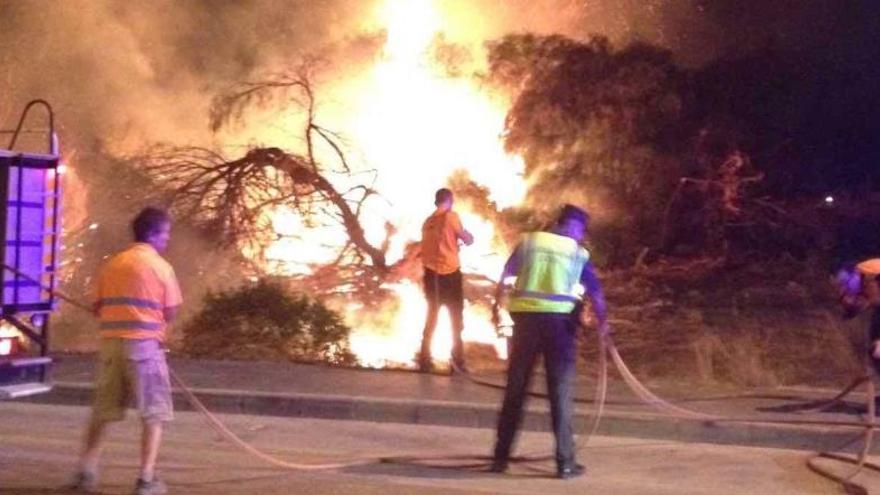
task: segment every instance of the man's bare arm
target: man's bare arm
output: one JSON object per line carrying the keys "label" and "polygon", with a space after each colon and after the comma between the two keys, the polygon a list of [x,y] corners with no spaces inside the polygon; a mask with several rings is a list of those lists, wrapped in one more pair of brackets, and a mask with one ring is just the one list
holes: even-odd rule
{"label": "man's bare arm", "polygon": [[472,244],[474,240],[473,236],[470,232],[465,229],[463,229],[457,233],[457,238],[461,240],[464,244],[468,246]]}

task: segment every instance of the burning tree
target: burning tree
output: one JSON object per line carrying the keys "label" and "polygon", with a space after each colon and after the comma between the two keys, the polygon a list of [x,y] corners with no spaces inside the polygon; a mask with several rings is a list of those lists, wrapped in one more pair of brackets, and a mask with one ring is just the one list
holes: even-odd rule
{"label": "burning tree", "polygon": [[597,237],[603,252],[614,253],[611,262],[642,261],[651,248],[668,253],[679,248],[726,254],[731,239],[756,245],[769,238],[783,244],[787,243],[772,231],[788,226],[786,237],[801,238],[801,227],[780,207],[767,198],[758,197],[754,186],[765,178],[753,163],[752,156],[766,155],[774,149],[755,150],[751,129],[727,109],[715,105],[716,92],[724,93],[724,81],[677,66],[671,53],[655,46],[637,43],[617,50],[604,38],[598,36],[583,42],[556,35],[517,34],[489,44],[489,81],[512,92],[515,98],[506,118],[505,147],[523,156],[531,183],[530,194],[533,204],[551,204],[560,199],[583,203],[599,211]]}
{"label": "burning tree", "polygon": [[[344,310],[352,329],[352,348],[361,362],[376,366],[408,363],[419,345],[423,298],[417,280],[421,270],[415,243],[422,203],[458,169],[472,168],[473,183],[492,184],[491,198],[507,205],[517,202],[521,179],[516,173],[520,161],[507,155],[497,141],[504,109],[471,83],[439,79],[421,57],[432,37],[409,30],[407,3],[401,3],[389,11],[387,44],[354,101],[351,126],[344,127],[365,161],[383,171],[366,171],[352,160],[346,140],[317,121],[314,62],[308,61],[295,70],[239,85],[214,99],[211,114],[211,128],[228,132],[247,115],[268,109],[278,123],[292,116],[303,121],[295,133],[302,144],[291,150],[274,141],[230,156],[224,150],[210,147],[156,147],[140,159],[168,196],[176,211],[227,245],[233,246],[262,273],[288,274],[301,268],[290,261],[289,250],[276,257],[276,248],[296,244],[280,237],[303,232],[299,249],[311,251],[297,259],[310,262],[295,283],[314,293],[342,296],[327,299]],[[495,226],[481,215],[464,219],[480,233],[470,269],[479,274],[496,273]],[[482,306],[465,310],[471,317],[467,339],[493,345],[500,341]],[[453,146],[439,146],[436,153],[425,153],[442,132],[457,143]],[[386,213],[395,216],[400,234],[387,222],[380,220]],[[391,265],[388,252],[393,240],[399,261]],[[472,198],[488,202],[489,191],[474,191]],[[325,233],[334,249],[318,248]],[[281,108],[296,109],[296,115],[277,115]],[[285,259],[284,266],[272,266],[273,259]],[[386,195],[380,205],[376,191],[380,190]],[[443,355],[442,341],[434,355]]]}
{"label": "burning tree", "polygon": [[515,100],[507,115],[505,143],[508,150],[522,155],[526,163],[526,172],[532,180],[531,194],[534,204],[547,203],[545,197],[562,198],[595,206],[627,208],[604,232],[612,245],[608,250],[621,254],[656,237],[662,210],[658,207],[673,189],[681,168],[676,152],[688,130],[682,120],[686,98],[685,73],[674,64],[671,53],[653,46],[636,44],[620,50],[614,50],[606,38],[596,37],[584,43],[556,35],[547,36],[524,34],[507,36],[489,45],[489,80],[513,93]]}
{"label": "burning tree", "polygon": [[[240,246],[254,255],[254,259],[264,263],[265,247],[279,235],[273,229],[271,214],[279,207],[295,211],[309,226],[333,224],[343,228],[348,241],[340,248],[335,262],[322,268],[313,278],[318,288],[327,289],[329,284],[321,284],[321,275],[332,274],[332,286],[346,281],[361,289],[375,289],[391,273],[386,257],[392,226],[386,225],[387,236],[382,244],[374,245],[368,240],[361,222],[361,214],[366,200],[377,193],[370,185],[361,184],[342,190],[327,178],[332,174],[342,174],[349,178],[355,175],[347,160],[342,137],[316,122],[314,90],[311,81],[311,63],[305,63],[297,71],[261,81],[243,83],[229,92],[215,98],[211,111],[211,127],[215,131],[239,121],[249,107],[259,107],[282,100],[304,110],[305,121],[302,133],[306,149],[299,153],[275,147],[253,147],[237,158],[230,158],[220,151],[201,147],[156,147],[143,157],[147,169],[166,192],[169,201],[180,214],[200,226],[209,234],[228,245]],[[331,152],[327,158],[320,156],[316,148],[324,144]]]}

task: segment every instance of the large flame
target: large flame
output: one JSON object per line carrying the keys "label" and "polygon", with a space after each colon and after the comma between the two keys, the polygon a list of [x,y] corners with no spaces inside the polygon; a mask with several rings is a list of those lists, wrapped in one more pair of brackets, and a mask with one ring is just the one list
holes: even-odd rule
{"label": "large flame", "polygon": [[[429,53],[444,25],[444,15],[433,0],[387,0],[379,11],[379,22],[388,34],[382,57],[363,77],[349,83],[339,126],[361,155],[365,166],[377,169],[375,186],[384,200],[370,203],[361,218],[370,240],[378,244],[385,236],[388,221],[397,229],[388,253],[390,261],[402,256],[405,245],[421,238],[421,224],[432,211],[433,191],[445,185],[453,173],[462,169],[476,182],[489,188],[491,200],[503,208],[521,202],[525,193],[521,158],[506,154],[500,141],[508,102],[481,89],[472,78],[451,78]],[[368,321],[357,306],[345,308],[354,327],[351,339],[353,350],[364,365],[377,366],[411,363],[420,344],[427,306],[418,281],[404,281],[386,286],[398,297],[397,306]],[[270,247],[268,255],[276,270],[292,273],[309,273],[310,265],[330,262],[344,241],[344,232],[325,228],[310,229],[303,239],[296,234],[304,231],[302,221],[292,213],[281,210],[274,213],[271,221],[282,238]],[[457,204],[464,226],[474,234],[475,244],[461,250],[463,272],[493,278],[499,275],[507,251],[496,238],[493,223],[467,210],[467,204]],[[498,338],[485,311],[468,305],[466,309],[464,340],[494,345],[501,357],[506,357],[503,339]],[[442,311],[431,349],[435,359],[448,359],[451,349],[449,317]]]}

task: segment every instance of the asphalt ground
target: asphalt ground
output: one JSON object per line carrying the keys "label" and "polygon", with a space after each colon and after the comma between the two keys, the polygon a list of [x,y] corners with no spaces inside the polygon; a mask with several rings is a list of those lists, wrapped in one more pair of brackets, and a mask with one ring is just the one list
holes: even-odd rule
{"label": "asphalt ground", "polygon": [[[241,414],[493,429],[496,421],[505,377],[499,373],[480,373],[480,378],[500,387],[496,388],[477,385],[459,375],[448,376],[400,371],[361,370],[289,363],[195,360],[171,356],[170,364],[212,411]],[[722,423],[681,418],[660,412],[636,399],[620,380],[612,380],[599,432],[603,435],[650,439],[810,450],[826,450],[842,443],[857,433],[855,429],[821,426],[781,426],[770,424]],[[811,406],[833,396],[836,391],[804,388],[740,389],[683,385],[653,384],[648,383],[656,393],[686,407],[713,414],[771,420],[861,421],[866,411],[864,394],[856,393],[826,412],[810,411]],[[29,402],[70,405],[87,405],[91,402],[94,373],[94,356],[60,355],[54,368],[55,387],[52,392],[31,398]],[[592,373],[582,373],[577,384],[578,395],[585,400],[576,407],[575,430],[583,435],[591,426],[593,388]],[[528,431],[549,431],[549,409],[545,399],[535,397],[529,401],[523,427]],[[182,394],[176,393],[174,406],[179,410],[190,409]],[[544,390],[541,374],[533,379],[536,393]]]}
{"label": "asphalt ground", "polygon": [[[796,494],[801,495],[841,493],[835,485],[808,472],[804,465],[807,453],[800,451],[599,436],[592,438],[579,459],[589,468],[586,476],[571,480],[555,480],[553,463],[518,464],[506,475],[486,473],[483,466],[467,467],[439,461],[393,464],[374,464],[336,471],[300,472],[272,468],[232,447],[207,428],[197,413],[180,412],[165,430],[158,471],[174,494],[350,494],[379,495],[428,494],[556,494],[611,493],[619,495],[640,494]],[[491,430],[440,426],[227,414],[220,418],[246,440],[261,449],[291,462],[320,463],[379,456],[414,456],[418,457],[486,454],[491,448],[493,437]],[[0,493],[26,495],[68,493],[60,488],[69,481],[76,466],[76,455],[88,412],[87,407],[9,402],[0,404]],[[133,418],[111,427],[100,470],[100,492],[106,494],[130,494],[137,471],[139,423]],[[524,432],[517,447],[520,453],[550,451],[553,437],[543,432]],[[880,489],[880,477],[864,472],[855,479],[870,490]]]}

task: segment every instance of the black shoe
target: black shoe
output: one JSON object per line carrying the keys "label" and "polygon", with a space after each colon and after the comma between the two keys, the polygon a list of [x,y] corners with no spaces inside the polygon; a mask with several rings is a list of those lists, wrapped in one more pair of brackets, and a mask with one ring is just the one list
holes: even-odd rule
{"label": "black shoe", "polygon": [[79,471],[75,476],[72,482],[65,487],[67,490],[87,493],[96,493],[98,484],[97,479],[97,475],[94,473],[83,471]]}
{"label": "black shoe", "polygon": [[504,460],[499,459],[495,459],[492,463],[489,469],[490,472],[495,473],[505,473],[508,468],[508,462],[505,458]]}
{"label": "black shoe", "polygon": [[418,370],[423,373],[430,373],[434,371],[433,363],[430,358],[426,359],[418,359]]}
{"label": "black shoe", "polygon": [[464,374],[469,374],[469,370],[464,361],[454,361],[454,360],[450,362],[451,369],[453,373]]}
{"label": "black shoe", "polygon": [[585,474],[586,470],[584,466],[580,464],[574,464],[566,466],[557,468],[557,477],[561,479],[568,479],[581,476]]}
{"label": "black shoe", "polygon": [[133,495],[162,495],[166,494],[168,490],[166,484],[160,480],[154,477],[151,481],[146,481],[140,478],[137,480]]}

